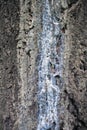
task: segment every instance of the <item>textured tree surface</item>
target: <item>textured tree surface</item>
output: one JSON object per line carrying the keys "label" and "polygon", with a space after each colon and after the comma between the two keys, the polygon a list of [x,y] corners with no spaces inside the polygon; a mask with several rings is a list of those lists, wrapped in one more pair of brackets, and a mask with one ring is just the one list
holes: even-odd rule
{"label": "textured tree surface", "polygon": [[1,0],[0,3],[0,18],[1,16],[0,25],[0,130],[10,130],[14,129],[14,125],[17,119],[16,109],[18,101],[18,93],[19,89],[17,79],[18,79],[17,64],[17,48],[16,50],[17,43],[17,39],[16,39],[19,32],[19,1],[17,0],[12,0],[14,1],[8,0]]}
{"label": "textured tree surface", "polygon": [[68,130],[86,130],[87,128],[87,99],[86,101],[87,95],[87,54],[87,40],[86,36],[87,28],[86,22],[87,24],[87,4],[85,0],[80,0],[76,1],[72,0],[70,6],[67,3],[67,7],[65,8],[62,3],[62,11],[64,20],[65,28],[65,52],[64,57],[65,62],[64,67],[65,65],[64,72],[64,84],[62,98],[63,96],[61,103],[63,103],[63,104],[65,111],[63,120],[65,118],[64,122],[61,123],[61,127],[65,127],[64,126],[66,127],[61,129]]}
{"label": "textured tree surface", "polygon": [[[37,130],[38,120],[38,100],[37,96],[38,92],[38,64],[40,56],[39,54],[38,39],[39,35],[42,31],[43,27],[42,20],[42,16],[43,2],[44,0],[0,0],[0,59],[0,130]],[[63,76],[58,78],[58,83],[60,86],[60,82],[62,82],[62,86],[60,90],[59,114],[59,118],[60,130],[87,130],[87,1],[85,0],[49,0],[51,10],[52,14],[60,24],[60,30],[61,34],[64,38],[63,43],[64,47],[63,58]],[[58,47],[60,50],[60,46],[58,46]],[[52,129],[47,129],[50,130]]]}

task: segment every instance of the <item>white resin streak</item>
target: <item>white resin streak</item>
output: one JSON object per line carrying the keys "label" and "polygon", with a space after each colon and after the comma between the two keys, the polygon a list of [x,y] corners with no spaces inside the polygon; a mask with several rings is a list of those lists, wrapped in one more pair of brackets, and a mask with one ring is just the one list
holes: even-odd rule
{"label": "white resin streak", "polygon": [[[40,59],[39,64],[38,71],[39,75],[38,90],[38,104],[39,108],[38,115],[39,113],[38,121],[38,125],[37,130],[59,130],[58,111],[58,106],[59,96],[60,90],[59,92],[59,87],[56,83],[56,78],[54,78],[58,75],[62,76],[62,66],[63,62],[62,61],[61,56],[59,56],[56,50],[56,46],[57,42],[56,38],[59,34],[59,24],[52,16],[49,2],[50,1],[46,0],[43,2],[42,21],[43,30],[38,42],[39,50]],[[57,60],[59,60],[60,64],[57,63]],[[60,51],[62,51],[62,47],[61,46]],[[55,24],[56,23],[58,24]]]}

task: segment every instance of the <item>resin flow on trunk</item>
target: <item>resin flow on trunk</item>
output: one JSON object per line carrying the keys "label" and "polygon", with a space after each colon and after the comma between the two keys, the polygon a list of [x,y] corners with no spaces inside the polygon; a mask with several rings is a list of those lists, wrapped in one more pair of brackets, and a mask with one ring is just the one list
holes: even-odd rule
{"label": "resin flow on trunk", "polygon": [[38,117],[38,125],[37,130],[57,130],[59,129],[59,125],[58,111],[59,108],[58,107],[59,95],[60,91],[59,86],[57,82],[58,82],[58,78],[60,78],[62,74],[62,66],[63,62],[61,57],[61,51],[63,50],[62,43],[59,49],[57,46],[58,42],[57,36],[58,37],[60,37],[60,26],[58,22],[52,14],[51,10],[51,6],[48,0],[45,0],[44,2],[43,0],[42,18],[42,32],[43,33],[39,34],[38,47],[39,45],[39,53],[40,57],[38,71],[39,76],[38,89]]}

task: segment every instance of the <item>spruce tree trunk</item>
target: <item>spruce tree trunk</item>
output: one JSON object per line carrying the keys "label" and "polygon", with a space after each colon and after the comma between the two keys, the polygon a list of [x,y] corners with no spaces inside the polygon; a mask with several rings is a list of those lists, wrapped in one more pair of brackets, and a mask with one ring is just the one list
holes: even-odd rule
{"label": "spruce tree trunk", "polygon": [[[23,0],[0,0],[0,63],[0,130],[87,130],[87,1],[85,0]],[[58,101],[55,109],[55,102],[52,107],[52,103],[57,101],[56,98],[57,97]],[[45,108],[44,112],[42,112],[43,109],[39,107],[41,106]],[[43,77],[44,81],[43,80],[41,84],[40,78]],[[44,105],[42,99],[46,99]],[[41,118],[40,114],[42,114],[44,118]],[[43,113],[47,112],[47,116]],[[47,45],[44,47],[45,42]],[[53,99],[51,104],[50,100]],[[53,112],[53,119],[52,116],[52,110]],[[46,59],[46,64],[45,62],[44,58]],[[41,120],[41,119],[44,123],[44,126]],[[44,71],[42,71],[44,66]],[[50,91],[51,99],[49,93]],[[48,2],[48,5],[45,3]],[[39,93],[43,92],[44,94]],[[49,57],[48,52],[50,55]]]}

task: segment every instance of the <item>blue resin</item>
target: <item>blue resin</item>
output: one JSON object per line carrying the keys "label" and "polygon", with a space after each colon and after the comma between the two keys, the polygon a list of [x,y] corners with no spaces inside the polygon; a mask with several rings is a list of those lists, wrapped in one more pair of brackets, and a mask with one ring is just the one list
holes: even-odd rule
{"label": "blue resin", "polygon": [[59,130],[59,124],[58,111],[59,107],[58,103],[59,101],[60,89],[58,84],[57,83],[56,79],[60,77],[62,77],[62,71],[63,61],[61,52],[63,51],[63,47],[61,43],[59,50],[58,50],[57,46],[58,42],[57,36],[58,38],[60,35],[60,26],[57,20],[52,15],[49,2],[48,0],[44,0],[43,4],[42,17],[42,25],[43,27],[42,32],[39,36],[38,44],[39,48],[39,54],[40,56],[38,70],[39,75],[38,90],[38,106],[39,112],[38,110],[39,115],[38,120],[38,125],[37,130]]}

